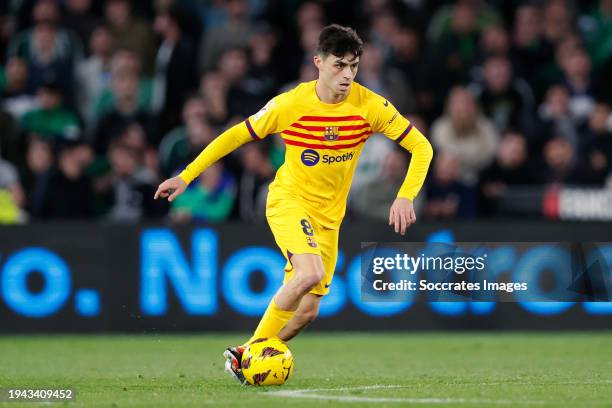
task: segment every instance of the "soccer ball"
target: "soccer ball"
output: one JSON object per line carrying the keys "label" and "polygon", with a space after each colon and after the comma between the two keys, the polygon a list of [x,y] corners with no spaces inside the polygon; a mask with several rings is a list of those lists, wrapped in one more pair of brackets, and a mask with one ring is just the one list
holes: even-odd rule
{"label": "soccer ball", "polygon": [[241,364],[242,372],[247,382],[252,385],[281,385],[285,383],[293,370],[294,364],[293,356],[286,343],[281,340],[277,337],[256,339],[247,346],[242,355]]}

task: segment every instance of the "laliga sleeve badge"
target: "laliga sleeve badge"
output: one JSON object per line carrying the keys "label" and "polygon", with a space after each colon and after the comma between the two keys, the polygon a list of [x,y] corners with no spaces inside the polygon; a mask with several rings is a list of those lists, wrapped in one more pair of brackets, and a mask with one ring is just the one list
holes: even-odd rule
{"label": "laliga sleeve badge", "polygon": [[251,121],[256,121],[262,117],[268,111],[274,106],[274,99],[272,99],[263,107],[255,114],[251,116]]}

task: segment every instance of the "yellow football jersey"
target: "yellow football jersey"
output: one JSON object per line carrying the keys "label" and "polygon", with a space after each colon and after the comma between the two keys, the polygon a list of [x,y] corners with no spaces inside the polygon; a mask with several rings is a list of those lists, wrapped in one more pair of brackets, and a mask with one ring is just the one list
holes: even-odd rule
{"label": "yellow football jersey", "polygon": [[382,133],[394,140],[400,141],[411,131],[411,124],[385,99],[357,83],[353,83],[348,97],[340,103],[328,104],[319,100],[315,90],[316,80],[299,85],[295,88],[272,99],[266,106],[246,120],[246,125],[253,139],[260,139],[270,134],[280,133],[286,145],[285,162],[278,171],[268,193],[273,197],[278,195],[299,200],[326,226],[338,226],[344,215],[348,193],[359,156],[368,137],[374,133]]}
{"label": "yellow football jersey", "polygon": [[424,182],[432,156],[431,146],[425,137],[403,117],[389,101],[355,82],[351,86],[350,93],[344,101],[336,104],[328,104],[320,101],[315,91],[316,80],[298,85],[294,89],[275,97],[258,112],[225,132],[213,141],[179,176],[188,184],[211,164],[248,141],[262,139],[271,134],[280,134],[286,145],[285,161],[278,171],[275,179],[270,186],[270,198],[283,198],[299,200],[309,212],[325,227],[337,229],[345,213],[346,201],[359,156],[368,137],[374,133],[382,133],[413,153],[409,171],[397,196],[413,200]]}

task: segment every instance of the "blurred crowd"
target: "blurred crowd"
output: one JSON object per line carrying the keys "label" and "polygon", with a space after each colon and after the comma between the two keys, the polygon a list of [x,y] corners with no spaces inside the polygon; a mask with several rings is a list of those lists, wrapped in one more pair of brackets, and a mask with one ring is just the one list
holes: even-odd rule
{"label": "blurred crowd", "polygon": [[[261,0],[6,0],[0,4],[0,223],[61,219],[99,219],[128,222],[169,219],[176,222],[264,221],[267,188],[284,159],[284,143],[276,136],[248,144],[205,171],[173,204],[152,200],[158,182],[176,174],[221,132],[261,108],[272,96],[318,76],[312,58],[320,29],[331,22],[353,26],[365,41],[357,81],[387,98],[430,139],[437,153],[417,207],[423,219],[449,219],[500,215],[499,200],[514,186],[578,185],[612,189],[612,0],[476,1],[373,0],[305,1]],[[374,134],[365,145],[350,193],[348,217],[386,219],[411,157],[385,137]]]}

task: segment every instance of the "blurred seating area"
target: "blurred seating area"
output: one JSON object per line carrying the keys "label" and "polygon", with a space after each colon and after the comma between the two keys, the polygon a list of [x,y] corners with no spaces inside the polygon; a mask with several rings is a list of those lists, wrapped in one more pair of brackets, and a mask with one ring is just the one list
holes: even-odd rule
{"label": "blurred seating area", "polygon": [[[604,195],[602,202],[609,212],[612,192],[612,0],[460,1],[388,0],[291,1],[279,0],[6,0],[0,3],[0,223],[29,223],[51,220],[82,219],[120,222],[167,221],[175,223],[264,222],[267,188],[284,159],[284,142],[274,135],[256,143],[249,143],[203,173],[173,205],[152,199],[158,182],[176,174],[225,129],[259,110],[272,96],[318,76],[312,58],[320,29],[331,22],[354,27],[365,41],[357,82],[386,97],[429,138],[436,152],[427,182],[417,202],[418,220],[440,220],[509,217],[528,218],[555,217],[553,203],[564,188]],[[365,145],[349,196],[348,219],[387,220],[389,207],[409,166],[410,156],[382,135],[373,135]]]}

